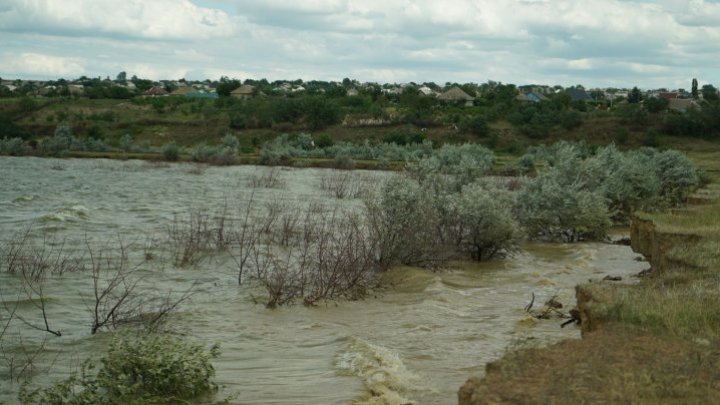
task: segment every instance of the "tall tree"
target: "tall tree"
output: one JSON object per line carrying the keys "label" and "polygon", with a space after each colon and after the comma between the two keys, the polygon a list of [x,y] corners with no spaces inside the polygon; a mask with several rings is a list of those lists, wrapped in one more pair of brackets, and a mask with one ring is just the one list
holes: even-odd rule
{"label": "tall tree", "polygon": [[226,76],[222,76],[219,83],[216,88],[216,91],[219,96],[228,97],[232,91],[241,86],[241,82],[236,79],[230,79]]}
{"label": "tall tree", "polygon": [[697,99],[698,97],[698,83],[696,78],[693,78],[692,81],[691,94],[694,99]]}
{"label": "tall tree", "polygon": [[701,92],[704,100],[711,101],[715,101],[719,99],[718,92],[718,91],[714,86],[710,84],[702,85]]}
{"label": "tall tree", "polygon": [[628,103],[640,103],[643,99],[641,91],[637,87],[633,87],[629,93],[628,94],[628,100],[627,98]]}

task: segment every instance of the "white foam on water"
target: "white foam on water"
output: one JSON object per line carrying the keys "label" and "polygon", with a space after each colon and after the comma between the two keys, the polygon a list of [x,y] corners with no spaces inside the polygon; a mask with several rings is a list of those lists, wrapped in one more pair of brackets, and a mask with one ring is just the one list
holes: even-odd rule
{"label": "white foam on water", "polygon": [[421,378],[409,370],[407,368],[398,354],[391,349],[357,338],[350,338],[347,350],[337,356],[336,365],[344,374],[360,377],[366,390],[365,394],[353,400],[353,404],[386,404],[390,405],[416,403],[407,397],[413,392],[421,389]]}

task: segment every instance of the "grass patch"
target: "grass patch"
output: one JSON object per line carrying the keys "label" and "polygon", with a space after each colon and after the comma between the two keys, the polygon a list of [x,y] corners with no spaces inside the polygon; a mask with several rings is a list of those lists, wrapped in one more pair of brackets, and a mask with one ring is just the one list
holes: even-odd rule
{"label": "grass patch", "polygon": [[618,288],[613,295],[612,305],[607,306],[607,317],[608,321],[646,329],[656,334],[662,334],[691,339],[697,337],[714,340],[720,339],[720,313],[716,305],[720,300],[720,291],[717,287],[717,278],[712,289],[710,279],[698,278],[697,274],[678,277],[671,275],[665,280],[652,280],[652,285],[633,287]]}
{"label": "grass patch", "polygon": [[715,237],[720,237],[720,202],[717,201],[712,203],[687,207],[666,212],[656,213],[637,213],[638,217],[652,221],[655,225],[658,231],[663,232],[685,234],[694,234],[702,236]]}
{"label": "grass patch", "polygon": [[543,349],[527,349],[508,353],[502,359],[488,365],[486,376],[467,401],[462,401],[463,388],[460,403],[482,404],[488,403],[707,403],[709,398],[717,398],[720,393],[720,360],[711,346],[664,336],[617,329],[594,333],[584,339],[567,341]]}

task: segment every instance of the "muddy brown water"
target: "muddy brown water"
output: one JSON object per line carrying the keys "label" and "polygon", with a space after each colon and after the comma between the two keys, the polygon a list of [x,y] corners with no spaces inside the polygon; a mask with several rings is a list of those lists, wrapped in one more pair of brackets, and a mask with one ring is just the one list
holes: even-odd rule
{"label": "muddy brown water", "polygon": [[[331,302],[310,309],[300,305],[270,310],[254,302],[263,291],[251,285],[237,286],[237,274],[229,260],[213,257],[192,268],[177,268],[157,260],[142,265],[143,288],[179,294],[194,285],[194,295],[170,321],[174,330],[208,346],[219,342],[222,354],[214,361],[221,397],[232,396],[235,404],[314,404],[381,403],[456,404],[456,391],[469,376],[482,374],[485,364],[500,356],[507,348],[520,343],[546,344],[562,339],[580,337],[576,327],[560,328],[560,320],[532,321],[523,310],[533,292],[539,304],[555,295],[567,306],[573,305],[575,284],[618,274],[626,280],[646,267],[628,247],[599,243],[559,244],[525,243],[519,253],[507,259],[483,263],[453,263],[437,271],[406,267],[393,268],[386,276],[388,287],[363,300]],[[174,217],[196,209],[211,211],[247,198],[251,182],[272,175],[278,180],[273,188],[256,188],[254,198],[258,202],[283,200],[299,206],[316,200],[331,205],[339,201],[320,188],[321,178],[330,172],[320,169],[273,169],[262,167],[206,167],[187,164],[152,164],[136,161],[70,160],[0,157],[0,237],[5,241],[29,223],[49,230],[52,240],[80,249],[85,242],[108,244],[121,239],[133,252],[130,257],[140,257],[148,246],[163,238]],[[87,357],[97,356],[104,351],[111,333],[90,334],[92,282],[87,272],[49,278],[45,288],[51,325],[64,333],[60,338],[14,324],[3,338],[3,348],[11,354],[20,335],[27,348],[44,342],[45,353],[36,360],[34,382],[41,386],[68,375]],[[32,313],[32,304],[16,293],[17,276],[0,273],[2,299]],[[4,363],[0,362],[0,402],[16,403],[19,384],[10,381]],[[354,172],[374,188],[387,173]],[[341,205],[360,207],[360,199],[339,200]]]}

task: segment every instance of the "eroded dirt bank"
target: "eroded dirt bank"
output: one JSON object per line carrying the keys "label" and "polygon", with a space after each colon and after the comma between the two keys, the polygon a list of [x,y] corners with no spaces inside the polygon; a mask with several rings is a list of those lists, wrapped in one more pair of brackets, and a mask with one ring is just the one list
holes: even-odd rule
{"label": "eroded dirt bank", "polygon": [[[717,284],[716,266],[698,266],[698,260],[685,260],[675,253],[678,246],[704,246],[710,237],[691,228],[673,229],[659,226],[652,219],[635,217],[631,229],[631,246],[634,251],[643,255],[652,270],[648,279],[636,286],[620,285],[605,280],[576,286],[576,297],[583,339],[569,340],[543,348],[526,348],[508,351],[502,358],[486,365],[484,377],[471,377],[458,391],[458,404],[531,403],[656,402],[706,403],[707,398],[720,398],[720,347],[716,334],[689,333],[681,327],[666,327],[662,319],[651,320],[663,316],[662,308],[657,312],[626,311],[627,302],[642,300],[647,296],[657,298],[676,291],[689,296],[708,281]],[[660,305],[685,306],[682,299],[666,303],[659,299]],[[689,308],[684,314],[695,315]],[[708,292],[701,292],[705,299]]]}

